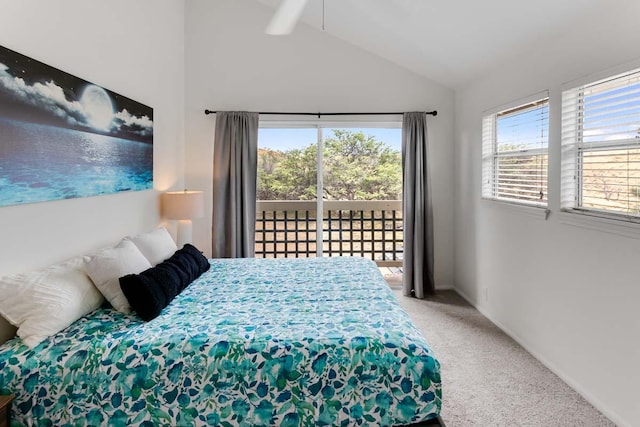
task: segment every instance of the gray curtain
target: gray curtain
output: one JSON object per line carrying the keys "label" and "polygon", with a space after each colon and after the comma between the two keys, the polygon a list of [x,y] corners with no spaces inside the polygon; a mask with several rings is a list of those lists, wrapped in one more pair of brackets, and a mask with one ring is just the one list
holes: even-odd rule
{"label": "gray curtain", "polygon": [[217,112],[216,118],[213,167],[213,204],[212,227],[212,257],[219,258],[254,257],[256,201],[257,148],[259,114],[246,112]]}
{"label": "gray curtain", "polygon": [[403,282],[403,295],[423,298],[429,294],[433,294],[435,289],[434,280],[433,229],[431,191],[426,113],[421,112],[412,112],[403,114],[402,147],[403,177],[403,217],[404,231]]}

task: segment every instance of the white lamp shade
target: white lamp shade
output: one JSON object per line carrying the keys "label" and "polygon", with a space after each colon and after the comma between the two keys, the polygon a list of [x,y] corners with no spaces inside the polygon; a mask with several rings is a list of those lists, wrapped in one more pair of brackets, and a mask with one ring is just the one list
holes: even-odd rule
{"label": "white lamp shade", "polygon": [[204,197],[202,191],[186,191],[168,192],[163,194],[162,203],[162,211],[165,218],[173,220],[187,220],[199,218],[204,216]]}

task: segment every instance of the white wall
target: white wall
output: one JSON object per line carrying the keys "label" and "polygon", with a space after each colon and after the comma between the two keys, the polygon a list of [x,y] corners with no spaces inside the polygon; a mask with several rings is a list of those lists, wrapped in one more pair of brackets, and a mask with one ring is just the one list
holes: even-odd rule
{"label": "white wall", "polygon": [[189,0],[186,5],[186,71],[186,163],[185,178],[188,188],[205,190],[208,206],[205,219],[194,220],[194,244],[209,255],[211,246],[211,208],[213,139],[215,117],[203,115],[203,109],[222,110],[327,112],[439,110],[438,117],[428,119],[432,153],[436,256],[436,282],[438,287],[451,287],[453,277],[453,94],[450,90],[346,43],[305,25],[299,25],[291,37],[265,36],[263,31],[274,11],[252,0],[227,1]]}
{"label": "white wall", "polygon": [[102,86],[154,108],[154,190],[6,207],[0,208],[0,276],[46,265],[116,241],[124,235],[152,229],[159,223],[158,190],[182,186],[184,146],[184,3],[171,0],[106,1],[66,0],[44,1],[32,0],[0,0],[0,44],[25,55]]}
{"label": "white wall", "polygon": [[[456,288],[493,321],[504,329],[620,426],[640,426],[640,412],[638,384],[640,380],[640,281],[637,267],[640,256],[640,239],[567,224],[567,214],[560,213],[559,175],[560,155],[560,88],[563,83],[640,58],[640,27],[636,24],[640,11],[640,1],[608,2],[607,7],[581,19],[572,32],[541,38],[539,48],[525,52],[456,94],[456,176],[455,219]],[[550,207],[553,211],[549,219],[481,199],[481,120],[483,111],[546,89],[550,90]]]}

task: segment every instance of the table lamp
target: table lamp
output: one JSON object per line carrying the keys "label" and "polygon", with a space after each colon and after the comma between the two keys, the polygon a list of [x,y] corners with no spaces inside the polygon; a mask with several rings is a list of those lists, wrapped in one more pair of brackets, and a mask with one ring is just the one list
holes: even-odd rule
{"label": "table lamp", "polygon": [[178,220],[177,240],[177,244],[179,248],[183,247],[185,243],[191,243],[192,239],[192,219],[200,218],[204,216],[204,197],[202,191],[189,191],[185,190],[183,191],[167,192],[163,194],[162,205],[163,216],[167,219],[174,220]]}

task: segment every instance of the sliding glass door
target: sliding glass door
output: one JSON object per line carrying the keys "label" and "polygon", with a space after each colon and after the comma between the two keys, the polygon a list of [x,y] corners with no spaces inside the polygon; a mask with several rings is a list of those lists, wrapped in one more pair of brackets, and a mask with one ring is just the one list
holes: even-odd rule
{"label": "sliding glass door", "polygon": [[282,126],[260,127],[259,138],[256,245],[256,257],[361,256],[375,260],[380,265],[400,265],[402,252],[402,204],[401,131],[399,123],[391,126],[318,125],[301,127]]}

